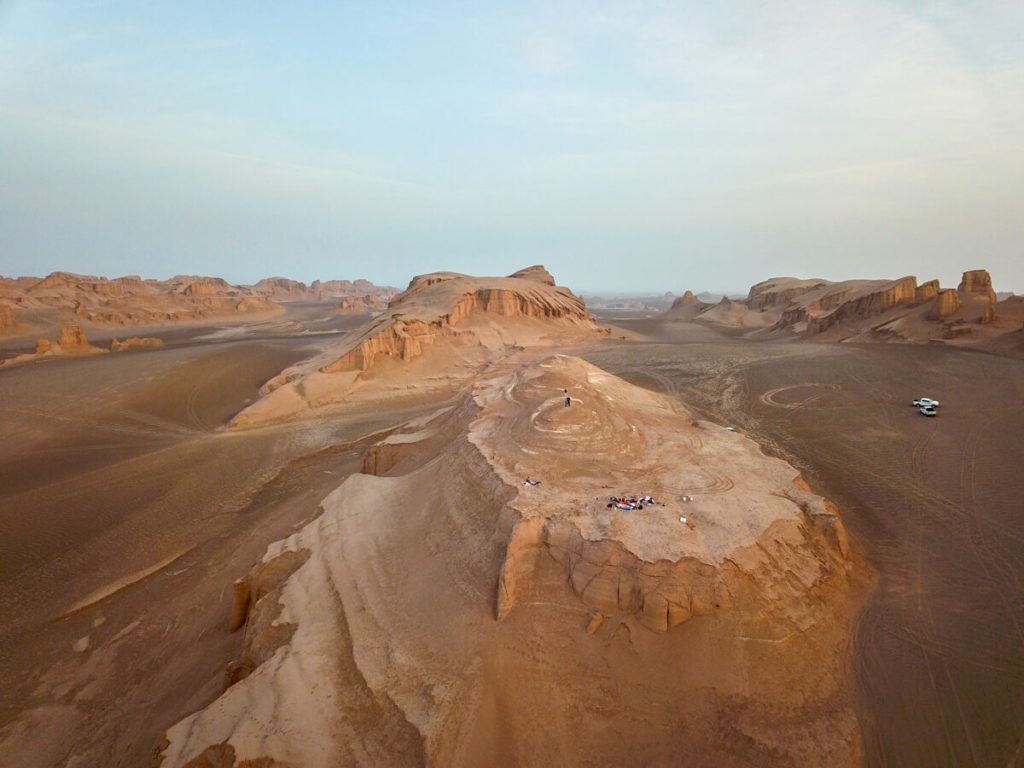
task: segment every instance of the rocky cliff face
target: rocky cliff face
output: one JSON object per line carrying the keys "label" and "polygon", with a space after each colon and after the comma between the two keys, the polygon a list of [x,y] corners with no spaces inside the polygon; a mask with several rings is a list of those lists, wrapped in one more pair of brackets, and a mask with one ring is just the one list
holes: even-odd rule
{"label": "rocky cliff face", "polygon": [[921,304],[932,300],[937,294],[940,289],[939,280],[931,280],[917,286],[915,293],[915,302]]}
{"label": "rocky cliff face", "polygon": [[[806,489],[791,466],[763,455],[750,440],[715,425],[696,422],[677,402],[629,385],[580,360],[526,351],[491,367],[457,403],[390,435],[365,457],[363,473],[352,476],[322,502],[323,514],[290,538],[276,544],[236,587],[232,626],[245,628],[241,656],[226,670],[224,695],[170,730],[162,768],[182,766],[220,749],[233,760],[308,766],[419,764],[451,766],[493,764],[541,765],[571,758],[577,764],[757,764],[768,753],[777,764],[856,765],[859,739],[847,689],[843,653],[859,600],[841,521],[835,507]],[[607,506],[609,494],[651,493],[659,502],[628,511]]]}
{"label": "rocky cliff face", "polygon": [[144,280],[134,275],[112,279],[61,272],[56,272],[43,279],[21,279],[0,285],[0,295],[21,309],[56,311],[59,319],[97,326],[137,326],[203,320],[272,315],[282,309],[268,297],[253,294],[246,289],[231,285],[219,278],[191,276],[177,276],[166,281]]}
{"label": "rocky cliff face", "polygon": [[908,276],[885,284],[877,288],[858,294],[852,292],[844,297],[833,309],[813,317],[809,320],[807,330],[809,334],[820,333],[847,319],[869,317],[880,314],[894,307],[901,302],[911,302],[916,298],[916,277]]}
{"label": "rocky cliff face", "polygon": [[0,332],[6,331],[14,328],[16,323],[13,311],[10,305],[0,301]]}
{"label": "rocky cliff face", "polygon": [[797,297],[810,291],[822,288],[832,284],[828,281],[813,278],[807,280],[788,277],[770,279],[754,285],[749,291],[746,303],[750,309],[758,311],[773,308],[785,308]]}
{"label": "rocky cliff face", "polygon": [[69,325],[61,328],[57,343],[66,351],[88,347],[88,342],[84,333],[81,327],[76,325]]}
{"label": "rocky cliff face", "polygon": [[957,312],[960,307],[960,303],[957,291],[950,289],[938,291],[934,298],[929,311],[928,318],[935,321],[941,321]]}
{"label": "rocky cliff face", "polygon": [[[551,344],[553,339],[592,339],[607,332],[592,320],[583,301],[567,289],[548,284],[542,267],[525,270],[529,277],[478,278],[452,273],[436,273],[414,277],[406,291],[393,299],[383,313],[346,335],[341,342],[317,358],[289,369],[264,386],[265,398],[240,414],[233,422],[235,426],[247,426],[300,413],[310,408],[346,400],[355,389],[365,385],[382,364],[389,366],[383,376],[416,376],[417,382],[402,385],[410,390],[433,385],[449,386],[455,377],[469,376],[482,365],[514,346]],[[416,368],[408,365],[424,356],[430,357]],[[451,359],[461,360],[461,366],[451,366]]]}
{"label": "rocky cliff face", "polygon": [[962,276],[962,280],[957,289],[958,293],[967,294],[978,294],[987,297],[993,306],[996,302],[996,295],[992,287],[991,278],[986,269],[965,271]]}

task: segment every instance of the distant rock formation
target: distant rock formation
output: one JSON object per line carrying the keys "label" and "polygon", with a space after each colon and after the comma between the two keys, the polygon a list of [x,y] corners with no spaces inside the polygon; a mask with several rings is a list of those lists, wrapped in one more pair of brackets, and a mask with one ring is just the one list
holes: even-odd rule
{"label": "distant rock formation", "polygon": [[917,286],[915,293],[915,303],[922,304],[931,300],[938,294],[940,287],[938,280],[931,280]]}
{"label": "distant rock formation", "polygon": [[689,290],[680,296],[674,299],[670,307],[664,312],[664,318],[671,320],[691,320],[714,305],[702,301]]}
{"label": "distant rock formation", "polygon": [[315,301],[320,302],[343,298],[375,297],[381,300],[387,300],[398,292],[395,288],[388,286],[376,286],[371,282],[360,278],[354,281],[346,280],[313,281],[309,286],[302,282],[282,277],[264,278],[251,287],[255,294],[267,296],[278,301]]}
{"label": "distant rock formation", "polygon": [[34,353],[18,355],[0,362],[6,366],[31,362],[53,356],[70,355],[82,356],[103,353],[107,351],[89,344],[81,327],[76,325],[68,325],[61,328],[57,341],[52,343],[46,336],[40,336],[37,340]]}
{"label": "distant rock formation", "polygon": [[463,276],[432,280],[430,275],[423,276],[414,291],[412,283],[404,301],[391,303],[392,308],[410,306],[408,300],[430,286],[446,283],[444,292],[434,291],[420,296],[421,307],[434,300],[436,307],[444,306],[455,299],[449,310],[430,320],[405,319],[404,313],[390,313],[387,321],[381,324],[350,350],[319,370],[325,373],[353,370],[368,370],[379,355],[395,356],[406,362],[421,354],[425,345],[434,343],[439,333],[444,333],[472,315],[486,314],[507,317],[518,316],[537,319],[570,319],[584,324],[591,322],[583,302],[568,291],[554,292],[533,288],[530,283],[549,284],[536,278],[537,267],[526,270],[531,277],[515,277],[480,280]]}
{"label": "distant rock formation", "polygon": [[935,278],[918,285],[914,275],[892,280],[850,280],[839,282],[788,277],[772,278],[752,286],[745,301],[728,301],[694,312],[692,299],[687,298],[662,315],[663,321],[687,320],[753,339],[781,339],[812,338],[817,341],[949,342],[1018,356],[1018,346],[1010,340],[996,342],[997,337],[1017,330],[1020,322],[1015,304],[997,300],[989,273],[985,270],[965,271],[957,290],[943,289]]}
{"label": "distant rock formation", "polygon": [[16,324],[13,310],[10,305],[4,302],[0,302],[0,332],[7,331],[14,328]]}
{"label": "distant rock formation", "polygon": [[[417,380],[406,385],[410,390],[426,386],[450,386],[453,375],[466,376],[509,348],[524,345],[546,345],[571,336],[586,340],[609,333],[592,319],[581,299],[565,288],[549,284],[544,267],[532,267],[519,273],[527,277],[475,277],[447,272],[414,276],[406,290],[391,300],[386,310],[313,360],[292,367],[263,386],[264,398],[238,415],[232,424],[242,426],[293,416],[309,408],[345,400],[368,381],[371,373],[383,364],[395,377],[414,376]],[[430,360],[415,367],[408,366],[431,350]],[[462,361],[458,367],[449,364],[453,359]],[[447,371],[440,376],[435,369]]]}
{"label": "distant rock formation", "polygon": [[881,314],[903,302],[913,302],[916,295],[916,277],[908,276],[867,290],[848,294],[834,308],[816,315],[809,319],[807,331],[810,335],[823,332],[845,320],[856,318],[866,318]]}
{"label": "distant rock formation", "polygon": [[962,280],[957,289],[958,293],[971,294],[979,294],[988,298],[991,304],[995,304],[996,300],[996,294],[992,287],[991,278],[986,269],[965,271],[962,276]]}
{"label": "distant rock formation", "polygon": [[957,291],[951,289],[939,290],[934,298],[928,315],[928,319],[936,321],[941,321],[957,312],[961,307]]}
{"label": "distant rock formation", "polygon": [[385,306],[384,302],[377,295],[371,294],[365,294],[342,298],[335,311],[338,314],[357,314],[383,310]]}
{"label": "distant rock formation", "polygon": [[[168,730],[162,768],[180,768],[225,755],[247,765],[544,765],[561,762],[583,765],[764,765],[853,766],[861,750],[844,657],[861,595],[838,509],[809,491],[792,466],[763,454],[751,440],[716,425],[696,421],[677,401],[633,386],[579,359],[524,350],[495,363],[449,406],[389,434],[370,460],[322,501],[320,515],[289,538],[276,543],[235,587],[231,627],[244,628],[239,657],[227,668],[222,696]],[[656,497],[642,509],[617,509],[607,497],[629,491]],[[574,401],[563,406],[564,388]]]}
{"label": "distant rock formation", "polygon": [[112,338],[110,349],[113,352],[123,352],[135,349],[147,349],[161,348],[165,345],[162,339],[154,337],[131,337],[122,341]]}
{"label": "distant rock formation", "polygon": [[513,278],[531,280],[554,287],[556,283],[552,275],[546,269],[543,265],[534,265],[513,273],[510,277]]}
{"label": "distant rock formation", "polygon": [[83,349],[89,346],[84,332],[80,326],[76,325],[66,325],[61,328],[57,342],[61,349],[67,352]]}
{"label": "distant rock formation", "polygon": [[816,279],[799,279],[790,277],[770,278],[750,288],[746,302],[747,306],[752,310],[758,311],[771,308],[785,308],[797,297],[810,291],[831,284],[827,281]]}

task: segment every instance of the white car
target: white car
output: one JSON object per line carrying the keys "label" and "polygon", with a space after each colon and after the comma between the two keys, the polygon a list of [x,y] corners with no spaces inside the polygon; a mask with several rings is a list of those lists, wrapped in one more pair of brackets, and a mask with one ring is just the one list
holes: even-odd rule
{"label": "white car", "polygon": [[940,405],[939,401],[925,397],[913,400],[912,405],[916,407],[923,408],[925,407],[934,408]]}
{"label": "white car", "polygon": [[920,411],[924,416],[934,417],[938,414],[934,406],[920,406]]}

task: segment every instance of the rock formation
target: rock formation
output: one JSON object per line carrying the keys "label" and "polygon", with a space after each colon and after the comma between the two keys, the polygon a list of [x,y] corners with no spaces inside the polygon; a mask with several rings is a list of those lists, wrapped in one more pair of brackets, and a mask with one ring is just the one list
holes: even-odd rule
{"label": "rock formation", "polygon": [[76,325],[66,325],[61,328],[57,343],[65,352],[69,352],[86,348],[89,344],[81,327]]}
{"label": "rock formation", "polygon": [[664,314],[665,319],[676,320],[691,320],[709,308],[713,305],[704,302],[699,299],[688,289],[683,295],[675,298],[670,307]]}
{"label": "rock formation", "polygon": [[772,308],[784,308],[790,304],[793,299],[812,290],[831,284],[830,282],[818,279],[800,279],[789,277],[778,277],[756,284],[750,288],[746,303],[750,309],[757,311]]}
{"label": "rock formation", "polygon": [[809,318],[807,330],[809,334],[820,333],[847,319],[871,317],[883,313],[901,303],[914,301],[916,294],[916,277],[909,276],[857,292],[850,292],[833,308]]}
{"label": "rock formation", "polygon": [[382,310],[385,306],[384,302],[376,295],[372,294],[367,294],[342,298],[335,311],[338,314],[359,314]]}
{"label": "rock formation", "polygon": [[129,351],[134,349],[157,348],[161,348],[165,345],[162,339],[154,337],[131,337],[119,342],[115,337],[111,341],[110,351],[119,352]]}
{"label": "rock formation", "polygon": [[0,332],[8,331],[14,328],[15,324],[15,319],[13,311],[10,305],[4,302],[0,302]]}
{"label": "rock formation", "polygon": [[937,294],[940,289],[939,280],[931,280],[917,286],[915,293],[915,303],[922,304],[932,300]]}
{"label": "rock formation", "polygon": [[253,292],[280,301],[329,301],[339,298],[368,299],[373,298],[386,301],[398,292],[390,286],[376,286],[372,282],[362,279],[353,281],[345,280],[314,281],[307,287],[305,283],[282,277],[273,277],[261,280],[252,287]]}
{"label": "rock formation", "polygon": [[941,290],[934,297],[928,316],[929,320],[941,321],[957,312],[960,307],[960,302],[958,296],[958,292],[951,289]]}
{"label": "rock formation", "polygon": [[986,269],[965,271],[962,276],[962,280],[957,289],[958,293],[967,294],[978,294],[987,297],[992,305],[996,303],[996,294],[992,287],[991,278]]}
{"label": "rock formation", "polygon": [[[762,454],[753,442],[724,428],[695,420],[677,401],[634,387],[578,359],[526,350],[491,366],[457,402],[390,435],[367,454],[363,468],[322,501],[322,514],[294,535],[274,545],[236,588],[232,627],[245,627],[240,657],[226,670],[223,696],[169,730],[162,767],[175,768],[213,757],[271,765],[509,765],[573,764],[760,764],[857,765],[860,741],[848,691],[844,652],[858,606],[844,530],[835,506],[809,492],[790,465]],[[629,510],[610,507],[610,494],[652,494],[658,502]]]}
{"label": "rock formation", "polygon": [[4,280],[0,285],[0,296],[20,310],[47,314],[47,324],[53,320],[98,326],[136,326],[207,320],[226,320],[267,316],[281,312],[281,308],[270,299],[242,287],[232,286],[222,279],[196,276],[177,276],[166,281],[144,280],[135,275],[112,279],[56,271],[45,278],[20,278],[16,281]]}
{"label": "rock formation", "polygon": [[415,276],[406,291],[393,298],[384,312],[355,330],[318,357],[287,370],[263,386],[264,397],[237,416],[231,423],[238,428],[299,415],[307,409],[349,401],[362,388],[370,396],[379,397],[379,388],[371,383],[378,377],[392,382],[387,386],[407,392],[432,387],[448,387],[475,374],[485,364],[516,346],[545,345],[571,337],[590,340],[606,332],[591,318],[582,300],[567,289],[549,284],[543,267],[531,267],[520,276],[479,278],[448,272]]}

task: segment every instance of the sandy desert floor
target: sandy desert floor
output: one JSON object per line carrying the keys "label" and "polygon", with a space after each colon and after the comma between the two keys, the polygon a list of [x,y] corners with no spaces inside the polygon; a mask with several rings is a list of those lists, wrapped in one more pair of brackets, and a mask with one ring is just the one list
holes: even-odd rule
{"label": "sandy desert floor", "polygon": [[[148,766],[166,728],[219,695],[225,664],[237,654],[241,633],[227,633],[232,581],[244,574],[266,547],[315,517],[320,499],[358,466],[368,438],[433,406],[423,402],[270,428],[229,433],[218,430],[273,373],[318,348],[317,331],[336,332],[356,319],[336,317],[315,327],[316,308],[295,307],[290,317],[250,328],[194,328],[169,331],[164,350],[47,361],[0,372],[0,739],[5,764],[24,766]],[[1024,363],[988,355],[924,346],[826,346],[744,342],[688,323],[661,327],[636,315],[612,320],[649,340],[610,343],[573,352],[634,383],[675,395],[696,412],[745,432],[799,468],[815,490],[838,502],[857,546],[877,571],[878,583],[851,639],[851,665],[868,765],[1015,765],[1024,762],[1024,473]],[[939,418],[925,419],[908,402],[926,393],[942,401]]]}
{"label": "sandy desert floor", "polygon": [[[280,323],[273,327],[193,327],[169,329],[164,350],[49,360],[6,370],[0,380],[3,439],[0,443],[0,735],[4,766],[144,766],[150,763],[166,727],[220,694],[225,661],[237,652],[241,634],[227,632],[232,581],[247,570],[269,544],[316,515],[320,500],[348,474],[359,468],[365,436],[379,433],[423,411],[418,403],[290,427],[228,434],[217,429],[254,397],[264,380],[317,347],[317,336]],[[329,320],[334,326],[358,322],[366,317]]]}
{"label": "sandy desert floor", "polygon": [[[902,345],[828,345],[749,343],[686,323],[660,327],[646,319],[612,318],[624,328],[654,337],[654,341],[592,350],[583,357],[634,383],[673,394],[699,412],[751,435],[767,450],[797,465],[813,487],[841,505],[846,526],[878,574],[878,585],[860,619],[852,645],[852,666],[868,765],[880,766],[1007,766],[1024,764],[1024,476],[1024,365],[1022,361],[934,346]],[[924,394],[941,400],[939,417],[928,420],[909,404]]]}

